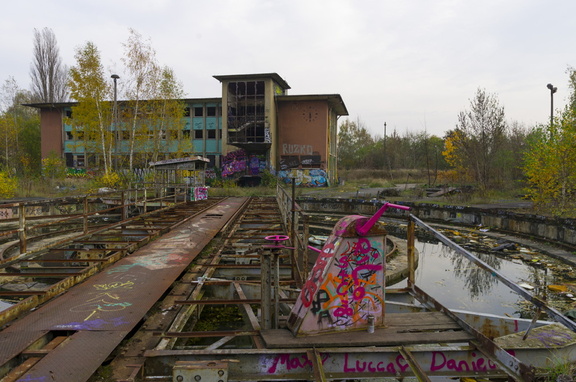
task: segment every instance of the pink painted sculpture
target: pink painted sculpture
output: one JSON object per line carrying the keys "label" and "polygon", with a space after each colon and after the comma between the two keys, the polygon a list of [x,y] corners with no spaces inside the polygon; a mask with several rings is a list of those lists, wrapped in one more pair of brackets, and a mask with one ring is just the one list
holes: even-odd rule
{"label": "pink painted sculpture", "polygon": [[409,207],[386,203],[370,218],[358,215],[347,216],[338,221],[327,241],[318,255],[317,260],[289,316],[287,326],[297,336],[354,330],[362,330],[384,325],[385,311],[385,238],[386,232],[381,224],[377,224],[380,217],[390,207],[409,210]]}

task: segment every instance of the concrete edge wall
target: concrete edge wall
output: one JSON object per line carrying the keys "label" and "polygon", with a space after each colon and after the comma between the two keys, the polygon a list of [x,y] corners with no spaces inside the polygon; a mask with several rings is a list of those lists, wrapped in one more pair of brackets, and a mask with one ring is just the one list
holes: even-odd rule
{"label": "concrete edge wall", "polygon": [[[449,223],[464,226],[478,226],[527,235],[539,239],[544,239],[564,244],[576,246],[576,219],[554,218],[531,214],[525,214],[503,209],[486,209],[470,207],[407,202],[395,202],[412,208],[411,213],[424,221]],[[298,204],[306,211],[325,211],[329,213],[338,212],[350,214],[372,215],[383,205],[384,201],[369,201],[357,199],[324,199],[298,198]],[[385,215],[401,217],[407,215],[402,210],[388,209]]]}

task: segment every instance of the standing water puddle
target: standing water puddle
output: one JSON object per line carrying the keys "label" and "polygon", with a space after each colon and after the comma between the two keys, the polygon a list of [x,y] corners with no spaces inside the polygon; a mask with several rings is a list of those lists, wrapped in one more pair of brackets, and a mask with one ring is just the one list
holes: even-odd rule
{"label": "standing water puddle", "polygon": [[[531,318],[534,310],[531,304],[494,277],[491,273],[479,267],[441,243],[433,243],[416,241],[416,247],[419,253],[419,263],[415,275],[416,285],[448,308],[516,317]],[[555,270],[570,268],[566,265],[530,250],[533,258],[527,262],[514,257],[513,253],[502,256],[492,253],[482,253],[470,251],[480,259],[517,284],[523,287],[535,296],[544,297],[549,304],[564,313],[576,307],[576,294],[570,289],[575,287],[561,277]],[[392,286],[396,288],[406,286],[406,281]],[[558,292],[556,285],[563,285],[563,290]]]}

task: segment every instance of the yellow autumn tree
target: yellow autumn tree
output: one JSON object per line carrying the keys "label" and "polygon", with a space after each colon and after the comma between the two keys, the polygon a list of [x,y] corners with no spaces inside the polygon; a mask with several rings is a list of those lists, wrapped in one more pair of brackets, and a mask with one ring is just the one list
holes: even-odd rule
{"label": "yellow autumn tree", "polygon": [[5,171],[0,171],[0,198],[4,199],[7,198],[12,198],[15,194],[18,187],[18,182],[17,178],[16,178]]}
{"label": "yellow autumn tree", "polygon": [[112,164],[113,134],[110,128],[112,113],[112,105],[110,101],[111,89],[105,78],[104,71],[100,58],[100,54],[94,43],[88,41],[84,46],[77,49],[75,57],[78,63],[70,69],[70,79],[69,83],[71,97],[78,102],[72,108],[72,118],[70,122],[74,127],[74,133],[82,135],[84,148],[86,154],[96,154],[102,161],[106,175],[112,170]]}
{"label": "yellow autumn tree", "polygon": [[563,215],[576,211],[576,203],[574,199],[576,192],[576,148],[576,112],[568,107],[551,125],[540,127],[534,130],[528,140],[529,150],[525,153],[523,168],[528,184],[527,194],[537,208],[558,215]]}
{"label": "yellow autumn tree", "polygon": [[444,150],[442,154],[446,162],[452,169],[444,172],[442,178],[450,183],[468,183],[472,178],[463,158],[460,148],[462,145],[462,141],[464,138],[461,132],[457,130],[449,131],[444,140]]}

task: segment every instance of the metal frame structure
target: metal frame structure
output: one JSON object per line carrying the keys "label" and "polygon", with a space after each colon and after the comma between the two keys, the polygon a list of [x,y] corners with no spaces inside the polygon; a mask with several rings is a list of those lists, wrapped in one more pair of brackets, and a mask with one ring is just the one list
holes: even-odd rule
{"label": "metal frame structure", "polygon": [[[416,262],[414,246],[415,226],[433,233],[443,242],[510,286],[513,290],[552,314],[557,321],[564,323],[559,313],[528,293],[480,261],[472,254],[456,245],[413,215],[406,216],[408,224],[408,287],[404,289],[387,289],[387,297],[409,296],[416,304],[393,303],[386,304],[392,313],[389,328],[376,328],[375,332],[358,332],[295,338],[283,329],[283,318],[301,284],[298,280],[305,280],[307,262],[302,260],[307,255],[308,217],[286,190],[279,189],[277,199],[282,215],[282,224],[290,235],[290,247],[276,246],[282,248],[292,262],[293,284],[277,270],[274,260],[261,260],[262,278],[259,283],[249,276],[242,282],[224,280],[239,277],[220,269],[217,278],[207,278],[204,283],[212,294],[224,285],[233,285],[238,294],[235,303],[244,306],[256,303],[260,296],[262,310],[258,320],[252,318],[252,328],[210,333],[197,332],[165,333],[162,335],[176,337],[213,336],[214,342],[204,348],[183,346],[156,348],[145,352],[146,361],[143,367],[143,380],[161,380],[167,377],[166,372],[173,369],[176,359],[182,365],[195,365],[186,371],[173,372],[174,381],[178,375],[188,381],[210,370],[212,362],[216,362],[228,381],[243,381],[310,380],[323,381],[335,379],[397,377],[415,376],[421,381],[428,381],[431,376],[476,377],[506,377],[519,381],[533,381],[536,375],[536,367],[545,367],[550,350],[571,358],[576,342],[572,327],[545,322],[453,311],[444,307],[415,284],[414,271]],[[544,339],[539,345],[532,344],[521,351],[522,359],[517,358],[514,351],[501,347],[497,337],[517,336],[521,333],[530,338],[541,339],[551,335],[560,336],[561,340],[551,347]],[[243,337],[252,338],[255,342],[250,348],[237,348],[233,343]],[[395,332],[397,323],[394,318],[403,317],[405,328]],[[208,302],[187,300],[187,304],[201,306]],[[421,323],[433,314],[436,324]],[[490,337],[481,331],[490,327]],[[265,301],[271,301],[271,305],[265,306]],[[405,316],[400,312],[412,312]]]}
{"label": "metal frame structure", "polygon": [[[309,218],[296,202],[294,193],[279,188],[277,198],[251,198],[245,203],[235,202],[238,210],[226,212],[226,221],[222,221],[224,214],[220,209],[211,210],[178,231],[144,252],[131,254],[136,258],[166,256],[176,250],[191,264],[146,318],[131,340],[115,351],[111,365],[116,381],[260,381],[362,379],[415,376],[421,382],[437,376],[470,377],[506,377],[519,381],[534,381],[538,368],[546,367],[551,353],[563,359],[573,360],[576,341],[573,324],[558,312],[527,292],[414,216],[405,214],[408,225],[407,269],[408,287],[400,289],[386,288],[386,325],[345,332],[295,337],[285,326],[286,319],[307,277],[310,266],[308,248]],[[416,252],[414,248],[416,226],[427,231],[522,296],[553,318],[555,323],[483,315],[447,309],[415,284]],[[215,319],[205,314],[210,308],[230,306],[242,318],[239,322],[203,331],[198,323]],[[65,339],[55,339],[39,348],[24,350],[19,357],[39,358],[58,350]],[[214,225],[217,220],[220,232],[208,247],[202,224]],[[147,269],[145,280],[154,279],[155,262],[147,263],[153,265]],[[109,310],[108,325],[113,325],[117,318],[114,310]],[[119,227],[130,229],[130,222],[121,221]],[[155,217],[146,224],[156,228]],[[184,242],[191,250],[180,247]],[[154,302],[141,300],[142,305]]]}

